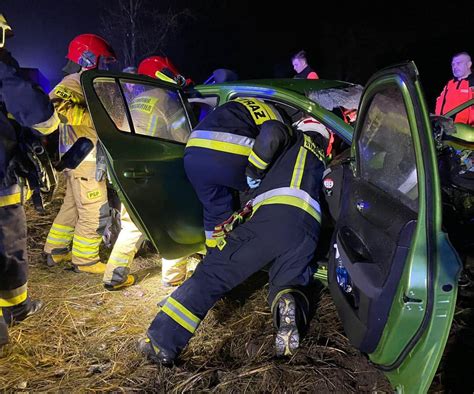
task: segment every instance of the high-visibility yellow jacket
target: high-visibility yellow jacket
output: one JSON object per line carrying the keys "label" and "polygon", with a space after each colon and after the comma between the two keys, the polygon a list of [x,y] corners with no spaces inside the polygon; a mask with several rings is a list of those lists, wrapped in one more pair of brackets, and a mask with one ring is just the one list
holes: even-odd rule
{"label": "high-visibility yellow jacket", "polygon": [[[84,96],[80,82],[80,73],[74,73],[65,77],[50,93],[51,100],[61,120],[59,127],[59,152],[61,156],[68,151],[78,138],[83,137],[88,137],[96,146],[97,140],[97,135],[87,108]],[[96,147],[95,147],[84,160],[76,169],[67,171],[72,171],[74,176],[91,178],[95,177],[96,165]]]}

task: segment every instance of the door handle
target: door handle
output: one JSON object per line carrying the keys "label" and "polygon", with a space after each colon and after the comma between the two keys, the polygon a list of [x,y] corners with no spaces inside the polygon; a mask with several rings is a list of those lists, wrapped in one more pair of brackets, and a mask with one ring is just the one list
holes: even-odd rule
{"label": "door handle", "polygon": [[147,179],[153,176],[154,175],[153,172],[143,171],[129,170],[123,172],[124,177],[130,179]]}
{"label": "door handle", "polygon": [[357,200],[355,205],[357,210],[362,213],[368,210],[369,204],[365,201],[361,200]]}

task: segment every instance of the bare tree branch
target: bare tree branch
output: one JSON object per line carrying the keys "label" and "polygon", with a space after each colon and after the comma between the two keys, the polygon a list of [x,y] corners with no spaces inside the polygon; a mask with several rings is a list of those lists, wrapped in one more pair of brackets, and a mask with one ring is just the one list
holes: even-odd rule
{"label": "bare tree branch", "polygon": [[122,67],[136,65],[141,58],[153,54],[164,54],[166,45],[179,30],[181,22],[193,16],[188,8],[178,11],[169,8],[165,11],[159,10],[159,1],[149,0],[116,0],[113,6],[104,9],[101,16],[102,27],[101,32],[105,38],[109,41],[116,51],[119,63]]}

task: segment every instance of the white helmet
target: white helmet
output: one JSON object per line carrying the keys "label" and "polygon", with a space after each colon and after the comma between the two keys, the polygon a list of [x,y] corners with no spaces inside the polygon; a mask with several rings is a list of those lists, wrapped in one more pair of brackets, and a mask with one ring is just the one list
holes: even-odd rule
{"label": "white helmet", "polygon": [[298,121],[293,124],[293,125],[297,130],[302,132],[306,132],[310,131],[319,133],[325,138],[329,140],[330,138],[330,130],[325,126],[321,123],[315,119],[311,117],[305,117]]}

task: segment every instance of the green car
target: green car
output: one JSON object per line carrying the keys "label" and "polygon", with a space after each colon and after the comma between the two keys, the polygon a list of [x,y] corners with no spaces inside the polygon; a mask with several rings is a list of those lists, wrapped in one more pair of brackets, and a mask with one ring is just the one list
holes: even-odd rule
{"label": "green car", "polygon": [[[279,80],[245,81],[196,86],[185,92],[175,85],[141,76],[95,71],[83,73],[82,82],[92,118],[106,155],[110,178],[133,219],[165,258],[174,258],[202,250],[204,242],[201,206],[185,174],[182,160],[185,144],[179,141],[212,108],[238,96],[257,97],[284,109],[294,120],[303,114],[314,117],[334,132],[338,140],[336,153],[325,175],[324,190],[327,208],[323,217],[332,217],[323,228],[321,238],[326,238],[328,286],[347,335],[354,346],[368,355],[372,363],[384,372],[396,390],[402,392],[426,392],[435,374],[446,344],[454,313],[461,261],[442,229],[442,205],[435,144],[429,116],[415,63],[407,63],[380,71],[372,77],[363,91],[354,128],[344,122],[338,114],[325,108],[309,97],[320,97],[323,92],[350,91],[353,86],[344,82],[319,80]],[[163,100],[162,112],[154,122],[163,122],[167,134],[147,135],[133,115],[135,109],[149,110],[148,102],[141,102],[139,108],[134,98],[142,92],[158,91],[157,100]],[[345,272],[350,282],[341,283],[340,272]]]}

